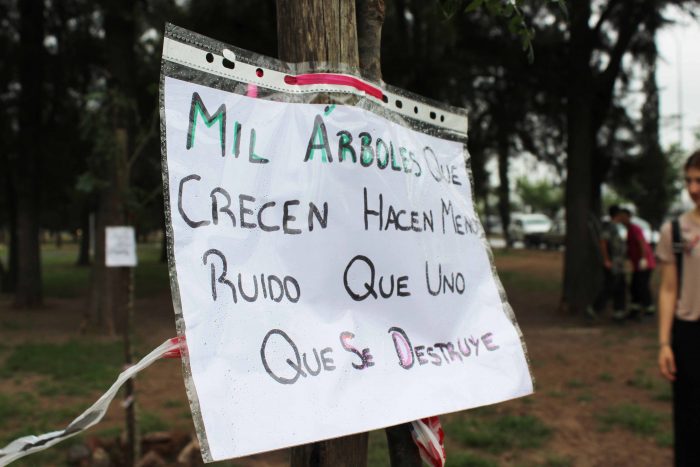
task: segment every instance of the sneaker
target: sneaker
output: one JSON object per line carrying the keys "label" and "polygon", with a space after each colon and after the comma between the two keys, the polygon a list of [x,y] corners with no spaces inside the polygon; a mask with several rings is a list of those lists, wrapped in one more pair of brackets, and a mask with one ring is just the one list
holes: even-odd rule
{"label": "sneaker", "polygon": [[627,317],[627,312],[624,310],[614,310],[612,314],[612,318],[616,321],[620,322],[625,320]]}

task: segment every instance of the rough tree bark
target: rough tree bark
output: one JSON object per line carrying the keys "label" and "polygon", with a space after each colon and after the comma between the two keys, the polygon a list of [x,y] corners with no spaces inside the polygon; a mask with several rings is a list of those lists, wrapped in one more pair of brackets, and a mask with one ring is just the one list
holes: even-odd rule
{"label": "rough tree bark", "polygon": [[591,2],[572,2],[570,9],[571,34],[569,56],[567,118],[568,133],[567,162],[567,179],[565,195],[567,228],[564,273],[564,285],[563,298],[572,312],[580,311],[588,304],[591,294],[591,259],[595,253],[591,246],[589,224],[591,213],[591,199],[593,143],[594,137],[592,102],[594,98],[592,86],[593,77],[589,63],[591,50],[588,44],[588,24],[591,14]]}
{"label": "rough tree bark", "polygon": [[358,39],[359,62],[362,75],[367,78],[376,82],[380,82],[382,78],[381,67],[381,40],[382,28],[385,17],[385,5],[384,0],[356,0],[357,31]]}
{"label": "rough tree bark", "polygon": [[79,239],[79,253],[76,262],[76,266],[88,266],[91,264],[90,257],[90,251],[91,231],[90,218],[92,211],[87,201],[84,201],[81,211],[80,220],[81,218],[81,233]]}
{"label": "rough tree bark", "polygon": [[342,0],[335,2],[325,2],[321,0],[277,0],[277,10],[278,54],[281,60],[292,62],[325,62],[333,64],[344,64],[354,67],[359,67],[359,60],[356,27],[356,19],[355,4],[353,0]]}
{"label": "rough tree bark", "polygon": [[[591,26],[592,10],[592,1],[570,2],[570,25],[567,109],[567,178],[565,198],[567,234],[564,267],[563,300],[572,312],[580,312],[589,304],[597,290],[601,276],[601,260],[593,225],[601,213],[600,187],[607,175],[609,164],[597,142],[597,135],[605,120],[613,101],[615,85],[622,69],[623,59],[645,19],[659,7],[651,2],[608,2],[596,25]],[[609,53],[607,65],[602,71],[594,70],[591,59],[604,19],[614,11],[623,20],[618,23],[617,33]]]}
{"label": "rough tree bark", "polygon": [[[355,68],[359,67],[355,4],[354,0],[342,0],[335,2],[329,2],[322,0],[277,0],[278,55],[281,60],[292,62],[325,62],[331,64],[344,64]],[[322,467],[353,467],[366,465],[368,433],[358,434],[292,448],[291,465],[295,467],[317,466]]]}
{"label": "rough tree bark", "polygon": [[19,72],[22,89],[19,104],[19,156],[16,165],[17,225],[17,244],[18,260],[15,306],[22,308],[34,307],[42,304],[42,289],[39,234],[40,171],[41,167],[42,89],[44,54],[43,42],[44,38],[44,0],[25,0],[19,3],[21,19],[20,25],[21,47]]}
{"label": "rough tree bark", "polygon": [[[101,195],[97,212],[97,221],[94,265],[97,281],[94,285],[101,292],[100,301],[103,316],[107,321],[109,331],[123,335],[125,364],[130,365],[133,361],[131,344],[133,303],[133,269],[105,267],[105,230],[107,226],[126,225],[129,219],[128,204],[130,177],[130,160],[134,150],[134,125],[135,117],[133,76],[135,72],[135,0],[104,0],[105,13],[104,21],[109,78],[108,107],[112,149],[105,162],[106,175],[108,183]],[[136,417],[135,392],[133,378],[125,383],[126,417],[126,436],[127,444],[125,464],[134,466],[140,455]]]}

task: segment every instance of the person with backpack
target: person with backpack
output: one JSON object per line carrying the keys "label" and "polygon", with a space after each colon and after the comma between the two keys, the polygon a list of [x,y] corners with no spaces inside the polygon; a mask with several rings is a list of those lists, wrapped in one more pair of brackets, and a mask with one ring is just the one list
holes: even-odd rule
{"label": "person with backpack", "polygon": [[650,284],[651,275],[656,265],[654,253],[644,236],[642,229],[631,221],[632,212],[628,209],[624,207],[621,211],[621,222],[625,227],[627,231],[627,256],[631,263],[632,267],[632,273],[630,287],[630,299],[629,314],[628,318],[632,319],[636,319],[640,317],[642,313],[649,315],[653,315],[654,310]]}
{"label": "person with backpack", "polygon": [[613,205],[608,208],[609,219],[603,223],[600,235],[599,246],[603,264],[604,279],[603,284],[592,304],[586,310],[587,317],[592,320],[597,318],[604,310],[608,302],[612,297],[613,305],[613,311],[612,318],[620,323],[627,317],[626,304],[626,292],[625,263],[627,255],[625,243],[618,231],[618,227],[622,219],[622,209],[617,205]]}
{"label": "person with backpack", "polygon": [[673,394],[674,444],[675,466],[700,466],[700,365],[700,151],[696,151],[687,160],[684,168],[686,187],[695,207],[662,227],[660,240],[656,252],[661,264],[661,283],[659,291],[659,327],[658,332],[659,344],[658,363],[661,374],[672,383]]}

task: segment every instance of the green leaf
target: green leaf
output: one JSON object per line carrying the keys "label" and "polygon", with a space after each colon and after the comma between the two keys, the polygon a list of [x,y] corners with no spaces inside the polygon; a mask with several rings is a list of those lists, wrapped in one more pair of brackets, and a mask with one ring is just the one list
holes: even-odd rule
{"label": "green leaf", "polygon": [[515,8],[513,4],[509,3],[508,2],[503,9],[502,16],[509,18],[512,16],[515,11]]}
{"label": "green leaf", "polygon": [[446,19],[451,19],[458,11],[461,4],[461,0],[438,0],[438,3]]}
{"label": "green leaf", "polygon": [[518,16],[516,15],[511,18],[508,22],[508,30],[513,34],[518,34],[522,19]]}
{"label": "green leaf", "polygon": [[530,41],[528,36],[524,34],[522,34],[521,37],[521,41],[522,49],[523,51],[527,50],[530,46]]}
{"label": "green leaf", "polygon": [[470,4],[465,8],[465,13],[470,13],[474,12],[480,8],[484,2],[484,0],[472,0]]}
{"label": "green leaf", "polygon": [[86,172],[78,176],[76,183],[76,190],[83,193],[89,194],[99,190],[107,186],[107,182],[96,177],[94,173],[90,172]]}
{"label": "green leaf", "polygon": [[501,15],[502,9],[503,7],[499,0],[488,0],[486,7],[490,14],[497,16]]}

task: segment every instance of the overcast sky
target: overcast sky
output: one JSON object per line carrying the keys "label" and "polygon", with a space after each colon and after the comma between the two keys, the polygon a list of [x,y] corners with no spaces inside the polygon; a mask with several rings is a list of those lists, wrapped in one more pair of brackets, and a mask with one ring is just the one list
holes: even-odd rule
{"label": "overcast sky", "polygon": [[[656,38],[660,56],[657,69],[657,79],[660,90],[661,119],[661,138],[663,147],[676,143],[682,138],[683,148],[688,151],[698,148],[700,143],[695,140],[694,134],[700,131],[700,23],[686,16],[681,16],[675,11],[669,11],[669,17],[677,18],[680,22],[661,31]],[[679,106],[682,117],[682,137],[679,129]]]}

